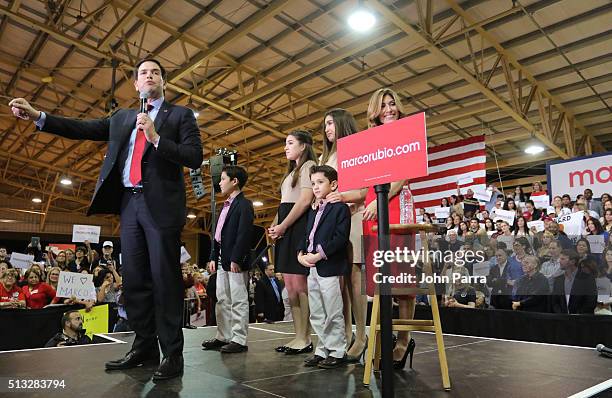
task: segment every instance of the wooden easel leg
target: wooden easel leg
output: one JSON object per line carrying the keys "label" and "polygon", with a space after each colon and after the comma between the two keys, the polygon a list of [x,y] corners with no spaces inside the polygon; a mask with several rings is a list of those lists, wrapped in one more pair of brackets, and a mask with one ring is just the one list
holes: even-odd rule
{"label": "wooden easel leg", "polygon": [[368,347],[364,364],[364,373],[363,382],[364,386],[369,386],[371,377],[373,363],[375,355],[375,347],[380,344],[378,337],[377,326],[379,323],[379,318],[380,302],[379,295],[375,293],[372,306],[370,325],[370,330],[368,342]]}
{"label": "wooden easel leg", "polygon": [[437,346],[439,359],[442,377],[443,387],[446,391],[451,389],[448,366],[445,350],[440,318],[438,305],[437,301],[437,297],[434,289],[433,294],[429,295],[433,318]]}

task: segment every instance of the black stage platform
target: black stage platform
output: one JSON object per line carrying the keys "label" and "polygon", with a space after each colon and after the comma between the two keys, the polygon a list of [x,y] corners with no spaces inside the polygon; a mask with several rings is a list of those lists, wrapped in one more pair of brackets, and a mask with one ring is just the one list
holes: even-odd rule
{"label": "black stage platform", "polygon": [[[120,357],[129,349],[132,337],[130,333],[108,334],[115,342],[87,346],[0,352],[0,397],[18,396],[39,397],[59,396],[70,397],[236,397],[380,397],[380,379],[373,378],[369,390],[362,385],[363,365],[351,365],[335,370],[305,368],[302,362],[305,356],[288,356],[274,352],[273,348],[290,340],[292,333],[292,323],[252,324],[249,330],[249,352],[241,354],[227,354],[201,350],[201,341],[214,337],[214,326],[185,331],[185,373],[182,378],[155,384],[150,379],[155,368],[145,367],[125,371],[105,372],[103,368],[106,361]],[[414,369],[395,373],[395,397],[484,397],[488,398],[519,397],[567,397],[609,380],[612,376],[612,359],[602,358],[592,349],[480,338],[454,335],[445,335],[452,387],[450,392],[443,392],[434,337],[431,333],[413,333],[417,343],[414,360]],[[66,387],[62,390],[29,390],[20,394],[7,394],[8,379],[64,379]],[[597,395],[589,394],[580,396],[608,397],[612,394],[604,392]]]}

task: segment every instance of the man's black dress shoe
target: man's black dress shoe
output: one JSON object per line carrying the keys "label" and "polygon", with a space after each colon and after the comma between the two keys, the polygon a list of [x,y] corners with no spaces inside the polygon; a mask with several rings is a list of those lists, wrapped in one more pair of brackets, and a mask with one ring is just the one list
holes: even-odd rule
{"label": "man's black dress shoe", "polygon": [[239,344],[239,343],[234,342],[230,342],[230,343],[225,345],[221,347],[220,352],[225,353],[239,353],[248,351],[248,346]]}
{"label": "man's black dress shoe", "polygon": [[110,361],[105,364],[105,368],[108,370],[121,370],[133,368],[146,364],[153,364],[158,365],[160,360],[159,356],[159,352],[157,349],[148,351],[143,351],[131,349],[123,358],[116,360]]}
{"label": "man's black dress shoe", "polygon": [[183,375],[184,363],[182,354],[177,354],[179,355],[174,355],[164,358],[158,368],[153,375],[153,381],[157,381],[170,379],[179,376]]}
{"label": "man's black dress shoe", "polygon": [[312,367],[317,366],[322,360],[326,359],[318,355],[313,355],[312,357],[308,357],[308,358],[304,360],[304,366],[307,367]]}
{"label": "man's black dress shoe", "polygon": [[204,350],[213,350],[218,349],[228,344],[227,342],[224,342],[215,338],[215,339],[208,340],[203,342],[202,346]]}

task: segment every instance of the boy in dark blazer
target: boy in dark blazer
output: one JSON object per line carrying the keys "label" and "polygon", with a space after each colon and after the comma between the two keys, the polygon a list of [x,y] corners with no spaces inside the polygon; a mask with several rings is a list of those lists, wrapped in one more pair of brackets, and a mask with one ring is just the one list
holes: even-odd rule
{"label": "boy in dark blazer", "polygon": [[330,203],[325,200],[328,194],[337,189],[337,173],[334,168],[325,165],[311,167],[311,178],[316,208],[308,213],[307,236],[298,255],[298,260],[303,266],[311,268],[308,278],[308,293],[311,324],[318,337],[318,341],[314,356],[305,359],[305,366],[316,366],[327,369],[338,367],[346,363],[346,340],[340,277],[348,274],[350,270],[346,250],[349,241],[351,213],[348,206],[342,202]]}
{"label": "boy in dark blazer", "polygon": [[217,271],[217,285],[216,290],[217,302],[215,311],[217,324],[217,333],[214,339],[203,342],[204,350],[219,349],[224,353],[235,353],[247,351],[247,337],[249,317],[248,276],[249,258],[254,216],[253,203],[244,197],[242,190],[248,178],[246,170],[238,166],[225,166],[221,175],[220,186],[222,194],[227,197],[218,219],[213,241],[214,253],[209,265],[211,273]]}

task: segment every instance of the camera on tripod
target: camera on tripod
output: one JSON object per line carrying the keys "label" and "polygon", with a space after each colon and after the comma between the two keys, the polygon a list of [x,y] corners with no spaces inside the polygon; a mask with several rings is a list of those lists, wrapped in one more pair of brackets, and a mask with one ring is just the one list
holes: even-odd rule
{"label": "camera on tripod", "polygon": [[[212,179],[213,192],[220,193],[220,188],[219,184],[223,167],[230,165],[237,165],[238,157],[236,150],[229,150],[226,148],[217,149],[216,154],[208,160],[204,161],[202,165],[204,166],[208,165],[210,168],[210,172]],[[202,177],[202,168],[190,169],[190,176],[192,187],[197,201],[205,196],[204,183]]]}

